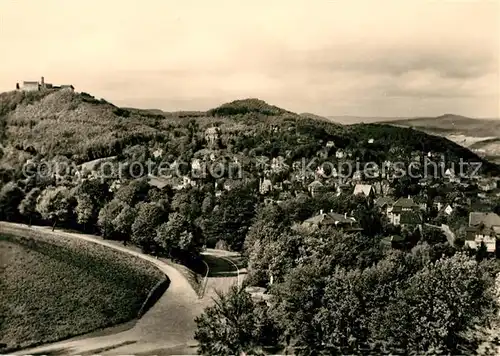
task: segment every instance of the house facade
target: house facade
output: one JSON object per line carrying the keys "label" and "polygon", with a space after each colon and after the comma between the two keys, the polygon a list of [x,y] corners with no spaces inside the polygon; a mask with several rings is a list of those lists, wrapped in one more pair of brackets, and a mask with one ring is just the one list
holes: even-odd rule
{"label": "house facade", "polygon": [[406,198],[401,198],[396,201],[388,211],[388,216],[390,223],[396,226],[403,225],[411,225],[415,222],[422,220],[417,217],[421,217],[420,212],[420,206],[413,201],[410,197]]}
{"label": "house facade", "polygon": [[495,213],[471,212],[469,215],[469,226],[466,231],[466,235],[465,244],[472,249],[476,249],[483,244],[485,245],[488,252],[492,253],[496,252],[497,247],[497,238],[500,234],[500,216]]}
{"label": "house facade", "polygon": [[362,230],[354,217],[350,217],[345,214],[339,214],[332,211],[325,213],[321,210],[319,214],[308,219],[303,222],[303,226],[311,229],[315,229],[323,227],[334,227],[340,230],[348,232],[353,232]]}
{"label": "house facade", "polygon": [[389,214],[392,208],[393,203],[394,205],[394,201],[391,197],[385,196],[379,198],[374,201],[375,206],[386,216],[389,216]]}

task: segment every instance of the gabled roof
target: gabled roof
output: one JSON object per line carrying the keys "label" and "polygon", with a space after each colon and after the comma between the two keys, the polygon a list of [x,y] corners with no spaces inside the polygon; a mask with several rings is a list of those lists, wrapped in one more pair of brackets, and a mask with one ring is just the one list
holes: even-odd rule
{"label": "gabled roof", "polygon": [[393,204],[394,202],[394,201],[391,197],[387,197],[381,197],[375,200],[375,204],[380,207],[384,207],[384,206]]}
{"label": "gabled roof", "polygon": [[304,221],[305,223],[314,224],[328,225],[347,224],[352,224],[356,222],[355,218],[345,216],[341,214],[332,212],[328,213],[325,213],[317,215],[308,219]]}
{"label": "gabled roof", "polygon": [[393,205],[393,207],[408,208],[418,207],[418,205],[410,198],[399,198]]}
{"label": "gabled roof", "polygon": [[328,215],[326,214],[320,214],[315,216],[314,216],[304,221],[305,223],[318,225],[319,224],[325,225],[330,224],[334,224],[334,222],[326,216]]}
{"label": "gabled roof", "polygon": [[500,226],[500,216],[495,213],[491,212],[487,213],[479,212],[471,212],[469,215],[469,227],[475,227],[480,225],[484,225],[485,227],[489,227]]}
{"label": "gabled roof", "polygon": [[356,195],[361,194],[365,194],[363,195],[368,196],[373,192],[373,188],[371,185],[361,184],[356,184],[353,194]]}

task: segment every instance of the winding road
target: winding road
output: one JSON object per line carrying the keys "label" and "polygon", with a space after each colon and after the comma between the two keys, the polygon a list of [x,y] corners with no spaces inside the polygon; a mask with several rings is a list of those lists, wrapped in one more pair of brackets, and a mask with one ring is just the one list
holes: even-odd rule
{"label": "winding road", "polygon": [[[204,295],[201,300],[186,279],[177,269],[159,259],[104,240],[95,236],[69,232],[57,231],[52,232],[49,227],[30,227],[44,233],[81,239],[106,246],[138,257],[151,262],[170,278],[170,283],[169,287],[159,300],[139,319],[132,326],[125,330],[127,325],[118,326],[71,339],[20,351],[15,354],[22,355],[30,354],[59,355],[77,354],[82,355],[116,355],[120,354],[147,355],[197,354],[197,344],[193,337],[196,327],[194,319],[201,314],[204,308],[212,303],[216,290],[226,290],[235,284],[239,284],[239,273],[238,268],[231,259],[234,255],[224,251],[210,250],[204,252],[204,257],[211,269],[226,264],[234,266],[236,270],[224,275],[223,270],[228,270],[222,267],[220,271],[215,270],[209,272]],[[0,222],[0,232],[9,232],[9,230],[22,228],[30,229],[24,225]]]}

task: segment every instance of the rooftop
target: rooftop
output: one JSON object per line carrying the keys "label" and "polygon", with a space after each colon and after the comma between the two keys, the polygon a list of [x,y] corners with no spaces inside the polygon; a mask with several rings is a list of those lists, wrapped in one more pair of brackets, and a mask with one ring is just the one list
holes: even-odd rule
{"label": "rooftop", "polygon": [[489,227],[500,226],[500,216],[495,213],[491,212],[486,213],[480,212],[471,212],[469,216],[469,227],[475,227],[480,225],[484,225],[485,227]]}
{"label": "rooftop", "polygon": [[371,185],[361,184],[356,184],[353,194],[355,195],[359,194],[363,194],[368,197],[373,190],[373,188]]}
{"label": "rooftop", "polygon": [[312,224],[330,225],[347,224],[352,224],[356,222],[354,218],[344,215],[332,212],[328,213],[322,213],[306,220],[305,219],[305,223]]}
{"label": "rooftop", "polygon": [[385,207],[383,206],[389,205],[394,203],[394,201],[391,197],[387,197],[381,197],[375,200],[375,204],[380,207]]}
{"label": "rooftop", "polygon": [[413,199],[409,198],[401,198],[396,201],[393,205],[393,207],[410,208],[417,206],[413,200]]}

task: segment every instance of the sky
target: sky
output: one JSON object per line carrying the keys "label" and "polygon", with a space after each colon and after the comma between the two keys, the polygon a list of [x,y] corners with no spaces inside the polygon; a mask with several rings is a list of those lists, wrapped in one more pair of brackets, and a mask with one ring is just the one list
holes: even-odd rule
{"label": "sky", "polygon": [[13,90],[17,82],[45,77],[46,82],[57,84],[73,84],[77,90],[108,100],[119,106],[162,109],[166,111],[187,110],[205,110],[236,99],[258,98],[291,111],[330,116],[338,115],[399,117],[434,116],[451,113],[474,117],[500,118],[500,0],[434,0],[313,0],[145,0],[0,0],[0,91]]}

